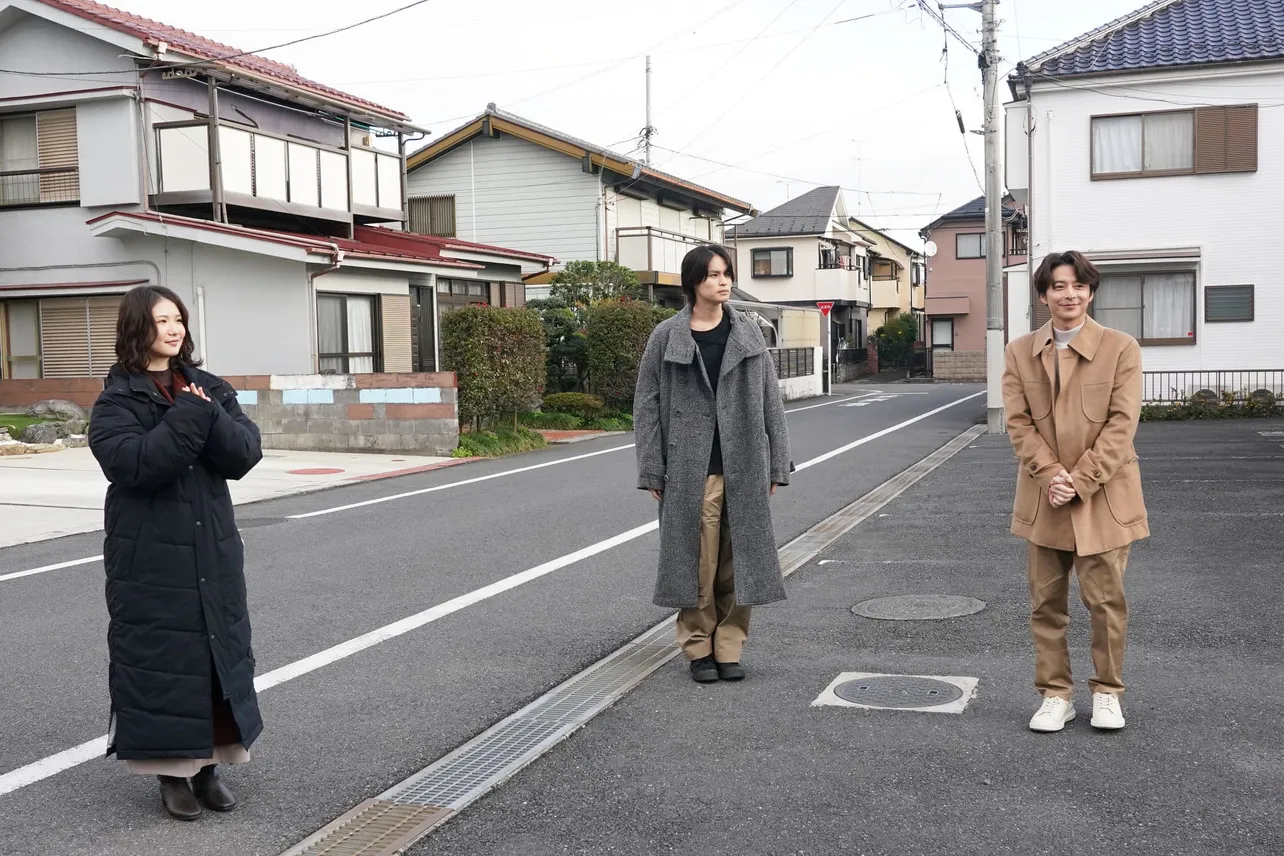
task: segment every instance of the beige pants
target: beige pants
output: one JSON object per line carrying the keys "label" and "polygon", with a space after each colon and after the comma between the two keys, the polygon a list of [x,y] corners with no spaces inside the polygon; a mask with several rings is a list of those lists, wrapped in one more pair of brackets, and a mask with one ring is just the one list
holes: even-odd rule
{"label": "beige pants", "polygon": [[694,660],[713,655],[718,662],[727,663],[739,662],[741,650],[748,637],[751,607],[736,605],[731,536],[725,505],[725,481],[722,475],[710,475],[706,480],[701,520],[700,549],[698,572],[698,607],[680,610],[676,623],[677,640],[688,660]]}
{"label": "beige pants", "polygon": [[1126,645],[1128,613],[1123,581],[1130,549],[1126,547],[1099,555],[1085,556],[1028,544],[1028,572],[1032,606],[1031,623],[1036,659],[1036,686],[1043,695],[1071,698],[1074,688],[1066,632],[1069,622],[1068,601],[1071,569],[1078,574],[1081,599],[1090,612],[1092,657],[1096,675],[1089,683],[1093,693],[1123,693],[1122,669]]}

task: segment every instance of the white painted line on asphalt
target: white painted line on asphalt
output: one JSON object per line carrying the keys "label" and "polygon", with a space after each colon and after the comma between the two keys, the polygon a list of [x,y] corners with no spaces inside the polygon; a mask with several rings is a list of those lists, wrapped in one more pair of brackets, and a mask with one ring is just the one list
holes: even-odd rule
{"label": "white painted line on asphalt", "polygon": [[[255,679],[256,690],[262,691],[311,672],[511,589],[605,551],[632,541],[658,529],[658,521],[653,521],[491,584],[262,675]],[[105,750],[105,735],[72,748],[0,775],[0,796],[14,791],[101,756]],[[802,471],[822,461],[911,425],[953,406],[984,394],[983,392],[957,401],[926,414],[905,421],[799,465],[796,469]]]}
{"label": "white painted line on asphalt", "polygon": [[0,575],[0,582],[39,574],[52,571],[93,563],[101,560],[104,556],[100,555],[62,562],[22,571]]}
{"label": "white painted line on asphalt", "polygon": [[801,407],[786,411],[787,414],[796,413],[840,404],[858,399],[881,394],[878,392],[870,392],[858,395],[826,402],[818,404]]}
{"label": "white painted line on asphalt", "polygon": [[852,442],[846,445],[819,456],[796,466],[796,471],[801,471],[829,460],[851,450],[908,426],[914,424],[958,405],[986,394],[982,391],[956,400],[933,410]]}

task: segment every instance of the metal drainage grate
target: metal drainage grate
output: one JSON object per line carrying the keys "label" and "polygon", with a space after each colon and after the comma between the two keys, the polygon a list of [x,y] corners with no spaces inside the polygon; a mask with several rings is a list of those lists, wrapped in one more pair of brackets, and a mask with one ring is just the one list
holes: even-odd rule
{"label": "metal drainage grate", "polygon": [[910,620],[939,620],[975,614],[985,608],[985,602],[968,597],[941,595],[907,595],[874,599],[857,604],[851,610],[857,615],[872,619],[901,621]]}
{"label": "metal drainage grate", "polygon": [[235,521],[238,529],[254,528],[270,526],[286,522],[286,518],[282,517],[260,517],[256,518],[239,518]]}
{"label": "metal drainage grate", "polygon": [[833,691],[839,698],[852,703],[873,707],[898,709],[931,707],[948,704],[963,698],[964,692],[957,685],[940,680],[909,676],[875,676],[847,681],[836,686]]}
{"label": "metal drainage grate", "polygon": [[401,852],[429,829],[443,821],[453,813],[449,810],[432,806],[407,806],[371,800],[359,806],[335,822],[329,834],[311,843],[306,842],[295,852],[300,856],[392,856]]}

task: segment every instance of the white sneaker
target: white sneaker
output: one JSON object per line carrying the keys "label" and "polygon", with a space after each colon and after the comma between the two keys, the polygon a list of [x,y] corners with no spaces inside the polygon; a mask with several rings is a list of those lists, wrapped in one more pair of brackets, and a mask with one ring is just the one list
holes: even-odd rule
{"label": "white sneaker", "polygon": [[1093,715],[1090,724],[1095,728],[1105,730],[1117,730],[1125,727],[1125,721],[1117,695],[1105,693],[1093,693]]}
{"label": "white sneaker", "polygon": [[1042,705],[1030,721],[1029,727],[1032,731],[1041,732],[1059,732],[1064,728],[1065,724],[1073,720],[1077,714],[1071,701],[1055,696],[1047,696],[1044,700]]}

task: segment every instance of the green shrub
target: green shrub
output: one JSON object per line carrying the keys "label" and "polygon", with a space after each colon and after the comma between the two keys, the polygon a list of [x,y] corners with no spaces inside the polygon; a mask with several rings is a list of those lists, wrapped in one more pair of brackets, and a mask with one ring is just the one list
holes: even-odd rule
{"label": "green shrub", "polygon": [[559,412],[537,411],[523,414],[519,418],[519,425],[538,430],[575,430],[581,428],[581,419],[569,413]]}
{"label": "green shrub", "polygon": [[1209,419],[1263,418],[1284,416],[1284,407],[1273,394],[1264,389],[1242,397],[1225,392],[1219,397],[1214,393],[1198,392],[1177,402],[1158,404],[1147,404],[1142,407],[1141,421],[1177,421]]}
{"label": "green shrub", "polygon": [[543,410],[552,412],[572,415],[581,419],[589,420],[599,418],[605,414],[605,402],[599,396],[582,393],[558,393],[545,397],[543,404]]}
{"label": "green shrub", "polygon": [[627,411],[631,411],[639,364],[648,340],[662,313],[652,305],[630,300],[613,300],[596,303],[589,308],[586,335],[588,342],[588,363],[591,388],[604,399],[608,405]]}
{"label": "green shrub", "polygon": [[585,430],[597,430],[613,432],[623,432],[632,431],[634,426],[633,417],[627,414],[616,414],[593,420],[586,421],[580,426]]}
{"label": "green shrub", "polygon": [[512,428],[505,427],[492,431],[474,431],[460,434],[458,446],[451,455],[457,458],[486,457],[496,457],[544,448],[547,444],[543,437],[535,431],[524,427]]}
{"label": "green shrub", "polygon": [[546,391],[552,393],[582,390],[587,370],[587,344],[583,331],[582,310],[572,307],[559,297],[530,301],[526,306],[538,312],[545,332],[546,344],[548,350]]}
{"label": "green shrub", "polygon": [[458,380],[459,411],[461,423],[477,426],[494,423],[501,417],[511,416],[515,426],[517,413],[535,408],[542,395],[546,378],[546,354],[545,333],[538,313],[527,309],[472,306],[445,313],[441,323],[444,368],[457,374]]}

